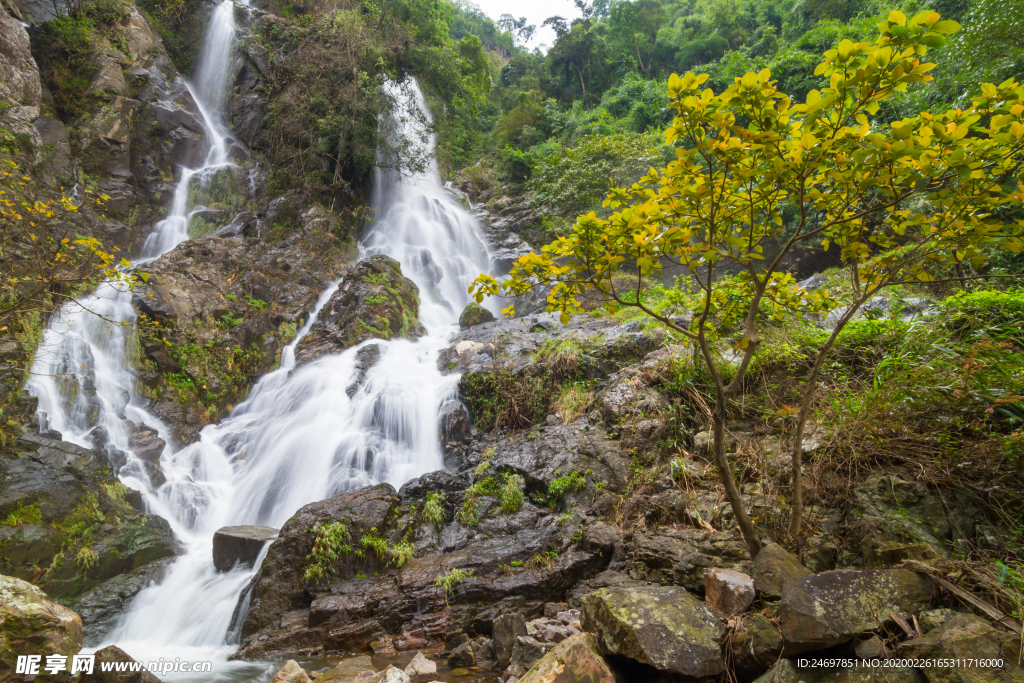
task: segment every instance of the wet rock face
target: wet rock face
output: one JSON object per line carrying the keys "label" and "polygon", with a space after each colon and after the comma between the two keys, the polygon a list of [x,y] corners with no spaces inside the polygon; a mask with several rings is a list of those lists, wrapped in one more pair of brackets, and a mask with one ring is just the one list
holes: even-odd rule
{"label": "wet rock face", "polygon": [[724,669],[720,640],[726,631],[719,614],[679,587],[642,587],[602,589],[582,598],[583,628],[597,634],[597,641],[604,654],[623,656],[654,667],[659,670],[691,678],[701,678],[720,674]]}
{"label": "wet rock face", "polygon": [[933,584],[927,576],[903,569],[857,571],[831,571],[789,581],[782,590],[781,623],[787,653],[797,654],[829,647],[852,640],[858,634],[879,628],[895,612],[904,616],[918,613],[927,607],[933,596]]}
{"label": "wet rock face", "polygon": [[149,563],[127,573],[115,577],[67,602],[67,606],[76,612],[83,619],[84,645],[91,647],[100,644],[108,633],[115,627],[124,610],[134,597],[144,588],[154,582],[159,582],[175,558],[167,557]]}
{"label": "wet rock face", "polygon": [[[140,512],[129,504],[129,491],[110,474],[108,460],[103,453],[61,441],[58,434],[26,434],[13,444],[12,452],[0,453],[0,519],[14,517],[15,524],[0,526],[0,572],[36,582],[50,595],[68,601],[175,553],[177,547],[168,523],[162,518]],[[93,561],[86,571],[76,559],[82,548]],[[48,567],[55,562],[56,566],[41,579],[37,567]],[[91,542],[83,546],[82,535],[74,531],[83,529],[89,533]]]}
{"label": "wet rock face", "polygon": [[419,295],[416,285],[402,274],[400,264],[387,256],[375,255],[358,262],[344,278],[296,350],[296,358],[301,363],[309,362],[322,355],[339,352],[372,338],[386,339],[421,336],[422,330],[418,323]]}
{"label": "wet rock face", "polygon": [[[12,577],[0,575],[0,681],[14,681],[22,677],[15,675],[15,663],[19,655],[42,655],[42,662],[49,655],[58,654],[68,656],[78,653],[82,645],[82,620],[72,611],[48,598],[43,592],[28,582]],[[70,673],[64,672],[51,680],[66,681],[71,679]]]}
{"label": "wet rock face", "polygon": [[[466,631],[473,635],[491,635],[497,620],[499,634],[490,654],[507,666],[513,655],[515,637],[527,635],[522,624],[504,636],[502,615],[515,611],[539,613],[545,602],[561,600],[578,581],[597,573],[606,565],[621,534],[605,525],[581,519],[579,538],[573,538],[578,527],[558,525],[555,512],[526,502],[518,513],[502,514],[495,499],[485,495],[478,503],[479,522],[468,528],[453,520],[453,508],[460,508],[470,478],[443,471],[426,475],[405,485],[400,500],[387,485],[362,489],[305,507],[288,523],[270,549],[253,585],[251,608],[243,630],[244,644],[237,657],[249,659],[292,652],[355,651],[366,649],[417,649],[444,641],[448,635]],[[399,569],[377,561],[368,549],[362,560],[346,556],[336,567],[336,574],[319,583],[308,584],[302,578],[314,540],[313,525],[328,518],[346,523],[355,544],[366,532],[378,535],[394,545],[404,538],[414,539],[414,557]],[[441,531],[418,517],[427,493],[445,492],[445,526]],[[466,575],[447,595],[435,581],[457,569]],[[545,649],[559,638],[553,633]],[[481,657],[476,646],[472,654]]]}
{"label": "wet rock face", "polygon": [[[250,601],[250,608],[242,633],[246,636],[277,621],[282,614],[311,606],[303,576],[316,535],[313,529],[316,524],[334,522],[345,524],[352,538],[357,541],[373,527],[382,535],[386,534],[387,522],[392,519],[400,501],[393,487],[386,483],[338,495],[329,499],[304,506],[283,526],[276,541],[272,544],[262,565],[254,580]],[[346,578],[353,577],[357,570],[355,558],[349,558],[349,563],[341,569],[341,575]]]}
{"label": "wet rock face", "polygon": [[[148,282],[136,289],[135,303],[141,312],[160,323],[167,331],[166,336],[172,345],[144,339],[145,359],[137,371],[153,397],[148,409],[169,424],[176,449],[193,441],[202,427],[247,396],[250,386],[279,362],[281,350],[290,343],[322,292],[336,274],[342,271],[349,258],[343,246],[302,222],[285,241],[269,243],[256,237],[213,237],[185,242],[147,266]],[[169,384],[168,373],[186,376],[197,391],[182,393]],[[250,215],[254,224],[263,220]]]}

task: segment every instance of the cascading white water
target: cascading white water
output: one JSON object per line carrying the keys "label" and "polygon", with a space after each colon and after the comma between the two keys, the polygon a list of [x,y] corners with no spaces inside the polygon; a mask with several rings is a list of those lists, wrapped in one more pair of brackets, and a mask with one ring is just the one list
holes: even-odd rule
{"label": "cascading white water", "polygon": [[[149,480],[141,463],[130,451],[128,420],[155,428],[166,442],[170,439],[165,424],[144,409],[133,393],[135,381],[128,360],[124,322],[130,324],[136,320],[131,290],[116,283],[105,282],[90,296],[62,308],[50,322],[36,356],[27,390],[39,399],[40,422],[43,427],[60,431],[65,440],[87,447],[97,446],[97,436],[126,462],[118,472],[123,481],[135,489],[150,490]],[[227,166],[230,137],[205,100],[203,93],[188,86],[195,100],[206,131],[209,147],[203,166],[197,169],[181,168],[168,216],[156,225],[144,244],[141,259],[134,265],[144,265],[188,239],[188,227],[191,216],[187,205],[190,184],[195,180],[205,180],[218,170]],[[217,81],[223,89],[230,67],[230,50],[234,40],[235,28],[232,2],[224,1],[214,11],[200,61],[205,80]]]}
{"label": "cascading white water", "polygon": [[[158,585],[147,587],[134,600],[108,639],[139,659],[215,660],[215,674],[201,679],[261,677],[267,666],[225,660],[237,646],[226,639],[238,596],[256,569],[243,567],[219,574],[212,565],[212,535],[221,526],[243,524],[281,526],[301,505],[379,481],[399,486],[415,476],[444,467],[438,432],[438,408],[455,393],[458,376],[443,376],[435,365],[438,353],[448,342],[460,312],[468,302],[467,286],[478,273],[492,271],[489,253],[475,220],[442,188],[433,157],[433,140],[421,126],[430,116],[416,83],[387,88],[396,104],[394,117],[381,132],[411,141],[430,162],[422,172],[403,175],[382,165],[375,178],[374,204],[377,218],[361,243],[362,255],[385,253],[397,259],[421,292],[420,320],[429,333],[418,340],[370,341],[380,345],[380,357],[352,398],[345,392],[356,376],[356,348],[296,368],[295,348],[337,286],[326,289],[296,339],[283,352],[279,369],[263,377],[228,419],[203,429],[199,441],[173,453],[166,447],[160,463],[167,482],[154,492],[137,458],[130,452],[128,420],[153,426],[168,442],[166,426],[147,413],[133,391],[134,379],[126,355],[123,329],[88,312],[94,311],[113,321],[134,321],[130,293],[105,284],[80,307],[68,307],[55,317],[45,339],[50,361],[40,355],[31,389],[39,398],[41,417],[68,440],[91,446],[97,414],[109,444],[124,453],[127,463],[118,473],[126,484],[143,490],[149,510],[166,518],[185,549]],[[212,144],[203,169],[183,169],[169,217],[157,225],[143,249],[143,264],[188,239],[187,195],[191,179],[228,164],[228,135],[219,121],[220,96],[227,81],[234,22],[232,4],[226,0],[214,11],[197,76],[201,86],[193,90]],[[80,390],[70,393],[67,378]],[[188,678],[171,673],[163,678]]]}

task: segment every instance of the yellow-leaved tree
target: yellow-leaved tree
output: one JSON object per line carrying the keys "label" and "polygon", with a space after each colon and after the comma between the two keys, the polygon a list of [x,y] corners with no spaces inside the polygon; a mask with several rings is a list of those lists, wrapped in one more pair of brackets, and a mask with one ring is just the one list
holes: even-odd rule
{"label": "yellow-leaved tree", "polygon": [[[983,265],[985,251],[995,248],[1022,251],[1022,226],[997,219],[998,209],[1024,200],[1024,87],[1014,81],[983,85],[968,107],[891,122],[873,119],[882,101],[911,84],[931,80],[923,57],[960,26],[929,11],[910,19],[894,11],[880,25],[876,42],[841,41],[815,70],[829,85],[798,103],[777,89],[768,69],[742,76],[720,94],[702,86],[709,77],[692,73],[669,78],[668,89],[675,117],[665,139],[676,147],[676,160],[627,188],[613,188],[604,205],[615,210],[609,218],[581,215],[568,235],[520,259],[503,282],[482,274],[469,289],[479,300],[488,295],[520,296],[540,287],[547,289],[547,310],[561,312],[563,319],[580,311],[580,294],[593,289],[618,306],[635,307],[689,339],[706,365],[715,388],[712,422],[714,460],[740,529],[753,557],[762,549],[726,458],[724,428],[727,403],[739,390],[761,340],[759,313],[769,306],[774,316],[823,313],[845,303],[837,324],[819,350],[804,387],[793,440],[790,534],[800,536],[803,515],[802,438],[819,372],[838,335],[865,302],[888,285],[935,279],[930,273],[961,262]],[[837,250],[855,285],[852,300],[837,303],[824,292],[801,290],[783,265],[796,246]],[[643,279],[670,264],[684,267],[701,290],[701,301],[688,328],[648,308],[641,296]],[[733,359],[723,359],[717,326],[723,322],[723,287],[727,287],[733,317],[742,330]],[[617,287],[629,273],[637,286],[628,292]],[[796,224],[784,222],[783,208],[796,212]],[[739,271],[739,278],[722,278],[722,274]]]}

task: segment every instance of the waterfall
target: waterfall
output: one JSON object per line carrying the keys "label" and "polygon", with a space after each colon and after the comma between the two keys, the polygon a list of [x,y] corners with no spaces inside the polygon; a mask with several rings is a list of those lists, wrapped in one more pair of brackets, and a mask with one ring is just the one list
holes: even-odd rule
{"label": "waterfall", "polygon": [[[269,665],[226,661],[237,646],[226,638],[240,593],[257,569],[246,566],[219,574],[212,565],[212,535],[221,526],[247,524],[282,526],[300,506],[366,485],[387,482],[397,487],[416,476],[444,467],[438,432],[438,408],[456,394],[458,376],[440,374],[435,361],[456,328],[457,316],[468,302],[467,287],[476,274],[493,271],[489,251],[474,220],[442,186],[433,158],[434,141],[424,126],[431,118],[417,84],[386,87],[395,104],[392,116],[381,123],[385,138],[413,140],[412,149],[428,161],[418,172],[402,173],[386,164],[390,153],[384,148],[372,198],[376,217],[360,243],[360,256],[383,253],[397,259],[421,292],[420,318],[428,334],[417,340],[374,340],[297,368],[294,350],[338,285],[325,290],[295,340],[283,350],[280,368],[260,378],[245,401],[219,424],[204,427],[198,441],[176,452],[166,446],[160,464],[167,481],[155,492],[129,445],[130,420],[154,427],[169,443],[166,426],[144,409],[144,401],[135,396],[123,328],[90,313],[115,321],[134,321],[130,293],[106,283],[79,308],[68,306],[55,316],[46,334],[47,361],[41,353],[30,388],[39,398],[42,422],[78,444],[94,445],[98,426],[110,446],[125,456],[119,474],[123,482],[143,491],[149,510],[167,519],[185,551],[169,568],[162,580],[138,593],[107,640],[147,663],[160,657],[215,661],[215,677],[263,676]],[[170,215],[158,224],[144,246],[142,263],[148,262],[188,238],[187,193],[191,180],[227,164],[230,136],[219,121],[234,31],[233,6],[226,0],[214,12],[197,75],[202,87],[193,89],[212,146],[202,169],[182,169]],[[378,344],[381,356],[352,397],[345,392],[356,376],[356,352],[365,344]]]}

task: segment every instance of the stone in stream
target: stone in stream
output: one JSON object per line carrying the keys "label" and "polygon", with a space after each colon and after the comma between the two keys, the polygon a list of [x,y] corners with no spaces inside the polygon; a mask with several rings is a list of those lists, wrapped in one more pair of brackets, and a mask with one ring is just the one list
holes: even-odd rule
{"label": "stone in stream", "polygon": [[262,549],[264,544],[277,538],[278,530],[272,527],[260,526],[228,526],[216,531],[213,538],[213,561],[216,568],[220,571],[227,571],[237,564],[252,564]]}
{"label": "stone in stream", "polygon": [[[126,663],[131,664],[137,661],[119,647],[111,645],[97,651],[92,673],[82,675],[77,683],[160,683],[160,679],[153,673],[145,669],[138,671],[103,671],[103,664],[116,663]],[[291,681],[288,683],[300,683],[297,681]]]}
{"label": "stone in stream", "polygon": [[360,679],[360,683],[411,683],[410,677],[404,672],[391,665],[387,669],[368,678]]}
{"label": "stone in stream", "polygon": [[311,680],[305,670],[301,668],[295,660],[288,660],[282,668],[275,676],[273,683],[311,683]]}
{"label": "stone in stream", "polygon": [[436,674],[437,670],[436,663],[426,658],[421,652],[417,652],[415,656],[405,668],[405,673],[411,676],[422,675]]}
{"label": "stone in stream", "polygon": [[366,655],[356,656],[341,661],[333,668],[317,677],[317,683],[354,683],[357,679],[368,677],[376,673],[370,656]]}
{"label": "stone in stream", "polygon": [[448,666],[454,668],[470,667],[476,664],[475,652],[472,646],[472,643],[467,641],[461,644],[453,650],[447,659]]}
{"label": "stone in stream", "polygon": [[[48,655],[62,655],[69,656],[78,653],[82,645],[83,637],[81,620],[74,612],[50,600],[43,592],[33,585],[17,578],[0,575],[0,681],[21,680],[14,677],[14,664],[19,655],[41,655],[44,666]],[[68,681],[72,676],[66,671],[49,680]]]}

